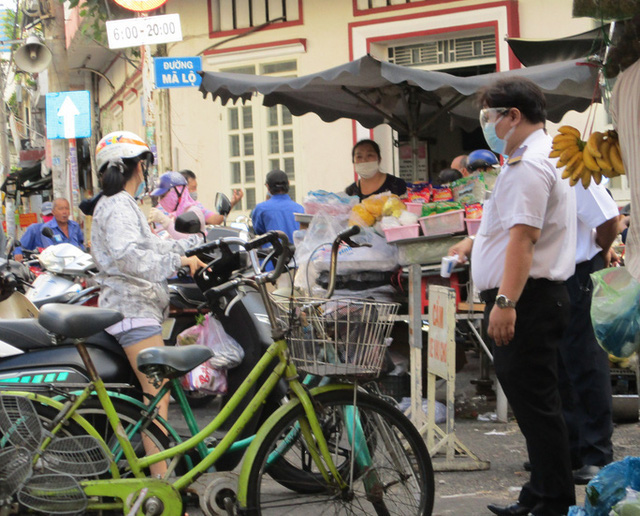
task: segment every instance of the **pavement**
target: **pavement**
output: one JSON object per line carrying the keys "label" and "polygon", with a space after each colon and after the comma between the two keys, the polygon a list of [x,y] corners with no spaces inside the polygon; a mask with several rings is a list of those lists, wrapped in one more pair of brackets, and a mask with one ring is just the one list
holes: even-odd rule
{"label": "pavement", "polygon": [[[523,470],[523,462],[528,459],[525,442],[516,422],[511,417],[507,423],[495,421],[495,400],[491,396],[479,395],[476,386],[472,381],[480,377],[480,359],[476,350],[466,351],[467,362],[456,378],[456,408],[455,433],[458,440],[482,461],[490,461],[489,469],[481,471],[437,471],[435,475],[435,497],[434,516],[454,515],[459,516],[488,516],[492,514],[486,508],[487,504],[493,503],[506,505],[516,501],[521,485],[527,480],[529,473]],[[613,436],[615,461],[629,455],[640,456],[640,424],[636,421],[624,424],[616,424]],[[216,402],[207,407],[196,411],[200,425],[210,421]],[[584,504],[585,486],[576,486],[576,497],[579,505]],[[437,392],[437,397],[445,399],[444,385]],[[432,459],[436,465],[444,457],[436,456]],[[488,380],[495,380],[493,374],[489,371]]]}

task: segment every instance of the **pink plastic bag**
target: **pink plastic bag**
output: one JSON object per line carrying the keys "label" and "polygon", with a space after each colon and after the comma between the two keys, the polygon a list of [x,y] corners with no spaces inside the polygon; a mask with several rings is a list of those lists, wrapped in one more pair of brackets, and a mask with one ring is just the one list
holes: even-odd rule
{"label": "pink plastic bag", "polygon": [[213,357],[185,375],[181,381],[183,387],[188,390],[198,390],[215,394],[225,394],[227,389],[227,369],[235,367],[241,363],[244,357],[244,351],[236,341],[225,332],[220,322],[208,313],[200,323],[181,332],[177,338],[177,345],[181,346],[195,344],[204,345],[213,351]]}

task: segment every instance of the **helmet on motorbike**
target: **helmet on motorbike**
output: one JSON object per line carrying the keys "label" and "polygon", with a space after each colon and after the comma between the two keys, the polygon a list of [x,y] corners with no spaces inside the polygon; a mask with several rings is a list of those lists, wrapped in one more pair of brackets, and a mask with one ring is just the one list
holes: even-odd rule
{"label": "helmet on motorbike", "polygon": [[153,196],[159,196],[163,195],[167,192],[173,187],[178,186],[182,186],[187,185],[187,180],[181,173],[173,171],[164,173],[160,176],[157,188],[152,191],[150,195]]}
{"label": "helmet on motorbike", "polygon": [[18,286],[18,282],[14,274],[8,271],[3,271],[0,275],[0,302],[1,302],[7,299],[16,291]]}
{"label": "helmet on motorbike", "polygon": [[492,151],[485,149],[481,149],[473,151],[469,154],[467,167],[466,167],[469,172],[473,172],[480,169],[492,168],[499,163],[498,159]]}
{"label": "helmet on motorbike", "polygon": [[99,172],[105,164],[111,160],[116,160],[126,158],[133,158],[140,157],[148,159],[153,163],[153,155],[149,147],[142,138],[131,132],[125,131],[115,131],[104,136],[97,145],[96,150],[96,165]]}

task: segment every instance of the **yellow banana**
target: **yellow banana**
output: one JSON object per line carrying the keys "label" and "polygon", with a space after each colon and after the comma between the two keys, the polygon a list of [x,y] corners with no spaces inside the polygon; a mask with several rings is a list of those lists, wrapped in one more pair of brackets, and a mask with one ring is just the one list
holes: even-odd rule
{"label": "yellow banana", "polygon": [[571,177],[573,179],[580,179],[580,178],[589,171],[585,168],[584,163],[585,162],[582,162],[572,170]]}
{"label": "yellow banana", "polygon": [[587,141],[586,148],[588,149],[592,156],[597,157],[603,157],[599,149],[600,146],[604,137],[603,133],[597,131],[592,133]]}
{"label": "yellow banana", "polygon": [[617,174],[621,175],[625,174],[624,164],[621,158],[619,143],[616,141],[611,144],[609,152],[609,159],[614,170]]}
{"label": "yellow banana", "polygon": [[578,178],[574,179],[573,176],[572,176],[569,181],[571,187],[577,186],[576,185],[580,180],[580,178]]}
{"label": "yellow banana", "polygon": [[562,174],[562,179],[567,179],[571,177],[572,175],[572,170],[565,167]]}
{"label": "yellow banana", "polygon": [[552,149],[555,150],[560,150],[560,151],[564,150],[569,147],[573,146],[577,146],[578,142],[578,140],[572,137],[569,138],[571,139],[565,139],[558,141],[553,142],[552,145]]}
{"label": "yellow banana", "polygon": [[591,174],[596,184],[600,185],[602,178],[602,173],[599,171],[593,171],[595,172],[591,172]]}
{"label": "yellow banana", "polygon": [[568,134],[573,135],[577,138],[580,138],[581,135],[579,130],[574,127],[567,125],[565,125],[558,128],[558,132],[561,134]]}
{"label": "yellow banana", "polygon": [[565,149],[564,149],[560,157],[560,161],[561,161],[568,164],[571,159],[575,156],[575,154],[579,153],[579,149],[577,145],[574,145]]}
{"label": "yellow banana", "polygon": [[599,150],[602,156],[599,158],[596,157],[596,162],[598,162],[603,169],[614,169],[609,159],[609,152],[611,145],[611,140],[605,138],[599,146]]}
{"label": "yellow banana", "polygon": [[549,155],[550,158],[558,158],[561,156],[562,152],[563,151],[556,150],[552,150],[550,154]]}
{"label": "yellow banana", "polygon": [[586,190],[590,185],[591,181],[591,175],[587,168],[586,174],[585,172],[581,177],[582,185]]}
{"label": "yellow banana", "polygon": [[590,153],[586,145],[583,150],[583,160],[587,168],[593,172],[601,170],[599,164],[595,160],[594,156]]}
{"label": "yellow banana", "polygon": [[582,162],[582,154],[580,151],[576,151],[567,162],[566,167],[567,168],[571,170],[572,169]]}

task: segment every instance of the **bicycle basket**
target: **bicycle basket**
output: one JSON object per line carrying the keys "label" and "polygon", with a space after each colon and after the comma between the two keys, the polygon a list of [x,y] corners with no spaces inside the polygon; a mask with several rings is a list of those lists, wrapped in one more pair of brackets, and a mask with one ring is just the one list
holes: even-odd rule
{"label": "bicycle basket", "polygon": [[288,322],[289,334],[288,340],[291,359],[297,368],[305,373],[320,376],[366,377],[378,376],[381,370],[387,343],[399,305],[395,303],[374,302],[361,299],[344,298],[338,299],[297,298],[275,300],[282,317]]}

